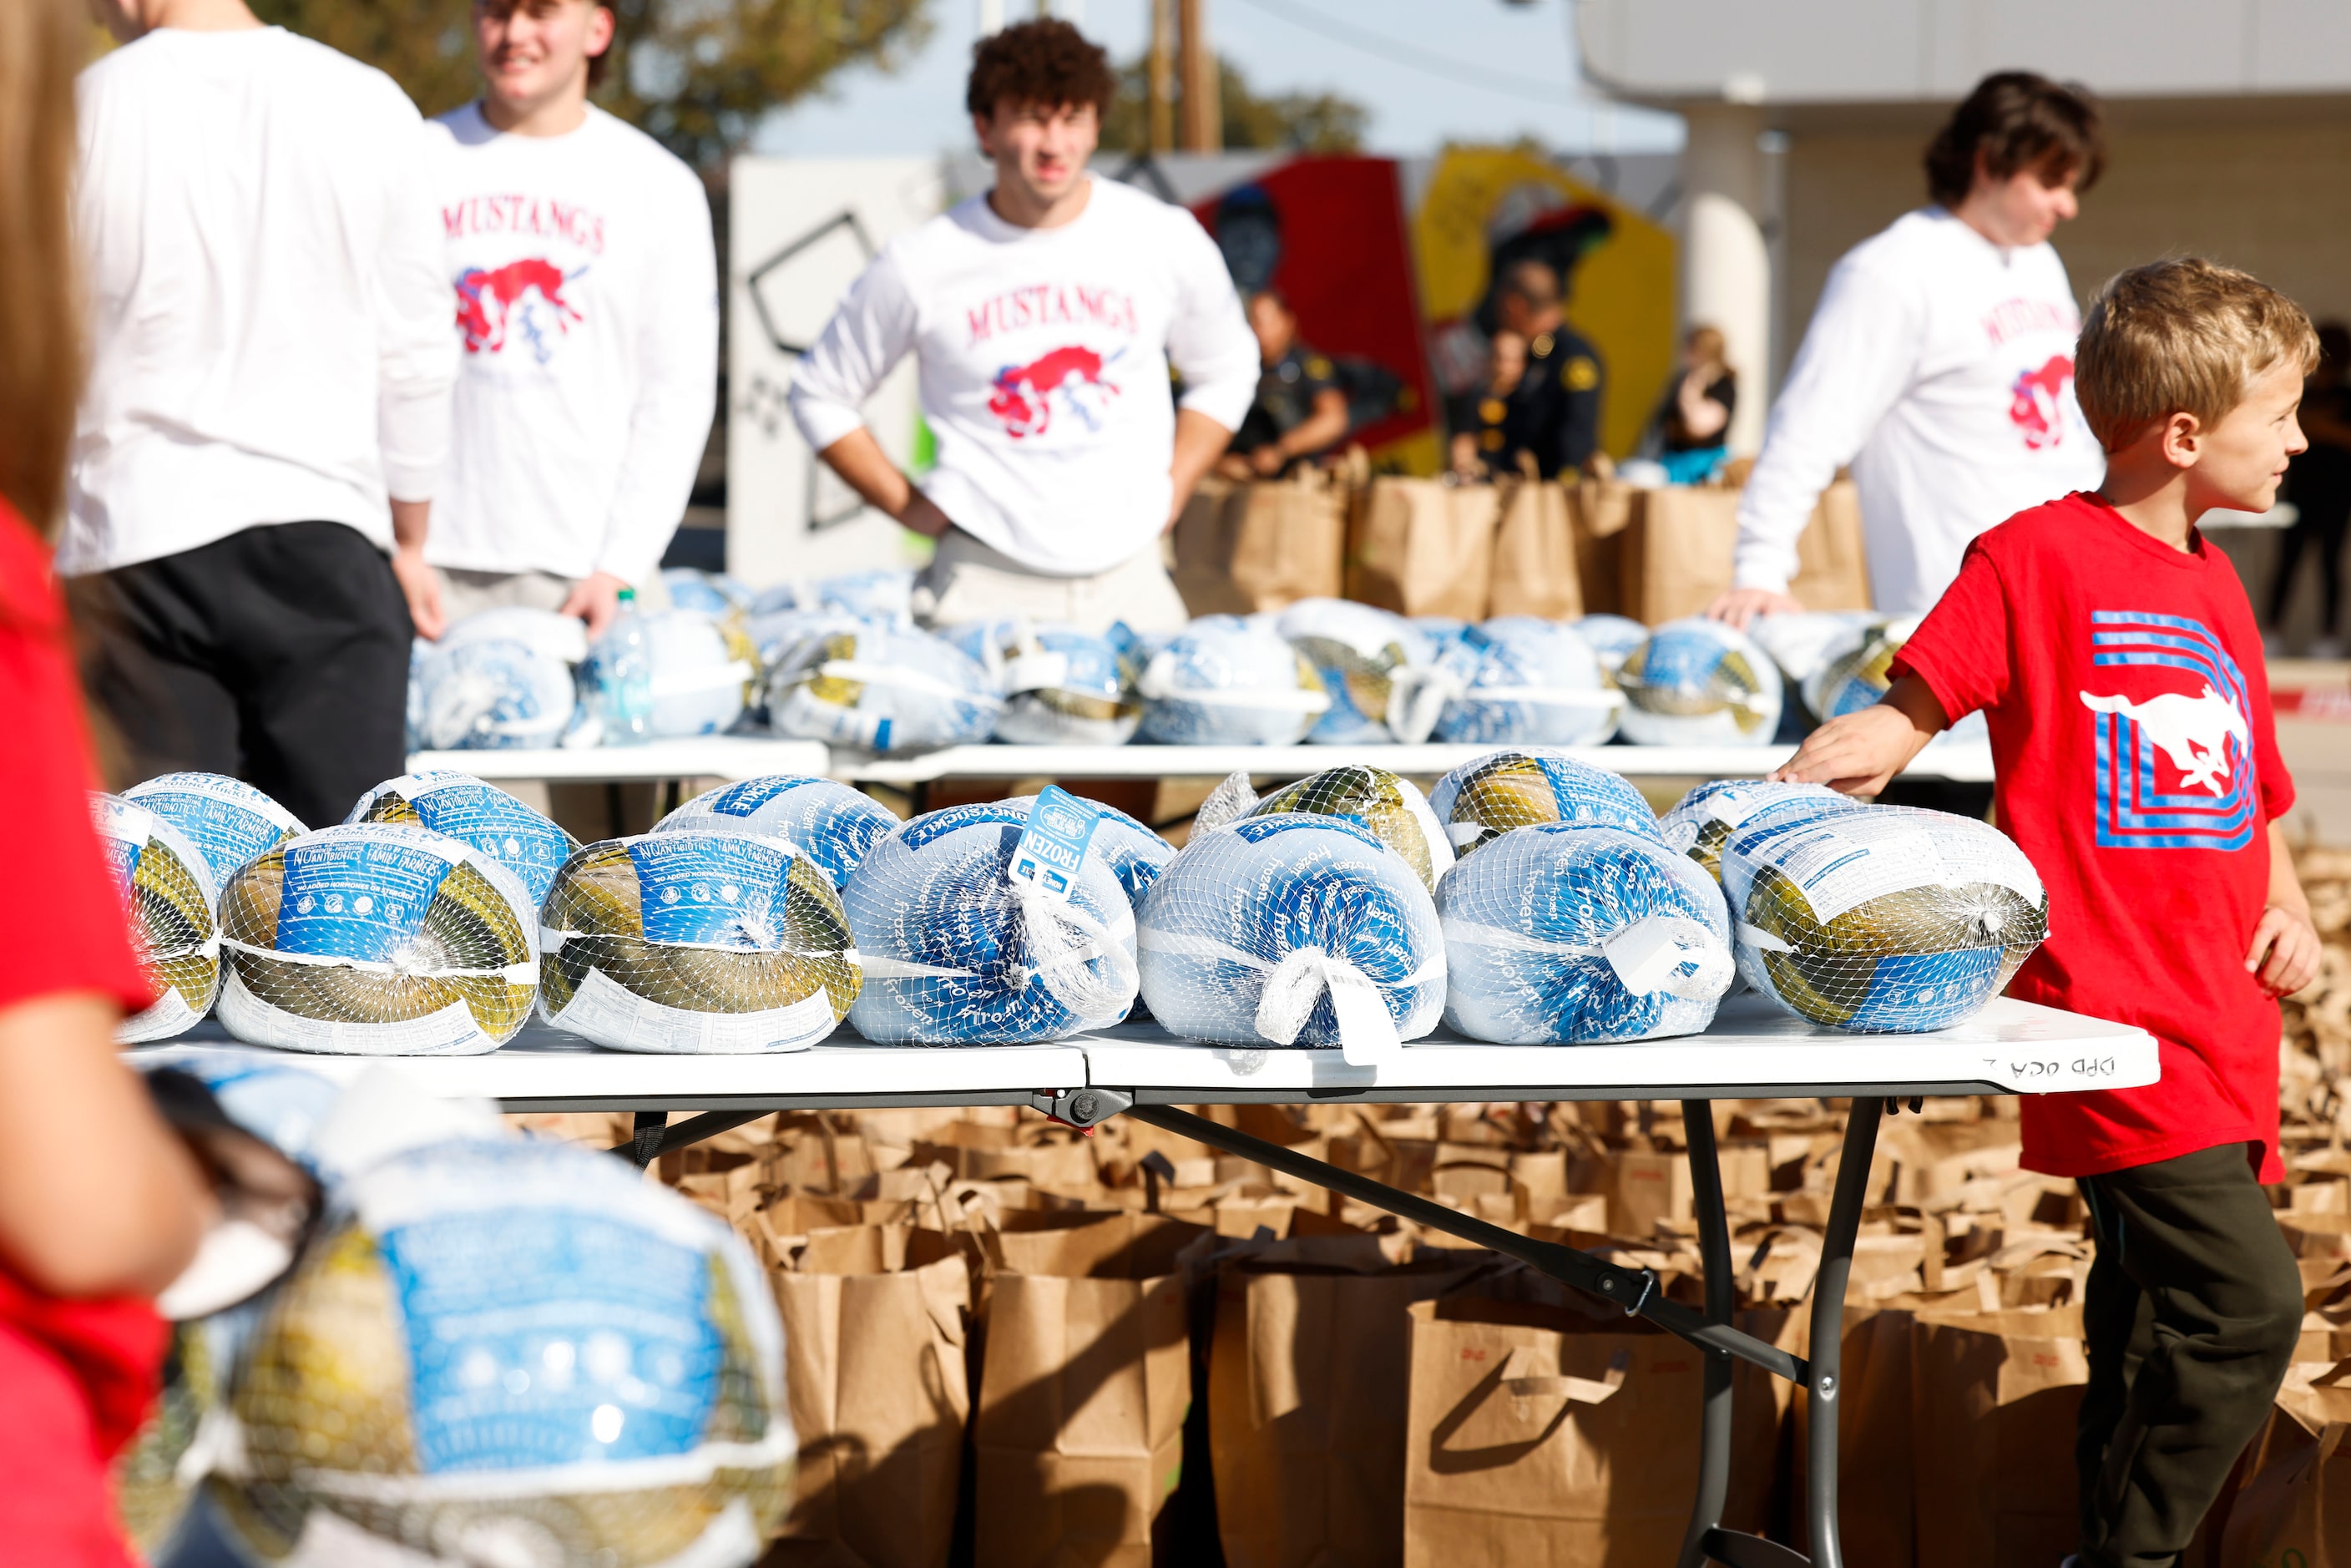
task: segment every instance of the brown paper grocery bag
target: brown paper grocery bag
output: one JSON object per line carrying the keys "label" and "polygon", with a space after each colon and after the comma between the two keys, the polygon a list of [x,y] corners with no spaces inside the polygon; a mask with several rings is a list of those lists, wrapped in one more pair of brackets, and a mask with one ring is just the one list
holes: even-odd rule
{"label": "brown paper grocery bag", "polygon": [[1174,534],[1172,576],[1190,614],[1246,613],[1285,607],[1301,599],[1340,595],[1347,523],[1348,485],[1340,474],[1308,467],[1290,479],[1235,483],[1212,476],[1203,480],[1180,515]]}
{"label": "brown paper grocery bag", "polygon": [[862,1249],[837,1233],[819,1233],[799,1260],[839,1271],[779,1270],[770,1274],[784,1324],[789,1408],[799,1448],[796,1496],[778,1541],[762,1563],[774,1568],[943,1568],[952,1542],[965,1424],[969,1410],[963,1314],[969,1301],[967,1266],[953,1257],[900,1272],[861,1271],[855,1253],[878,1263],[892,1249],[904,1256],[904,1238],[879,1238]]}
{"label": "brown paper grocery bag", "polygon": [[1345,596],[1411,616],[1434,615],[1477,621],[1488,615],[1499,493],[1489,484],[1461,485],[1440,479],[1380,476],[1356,496],[1348,528]]}
{"label": "brown paper grocery bag", "polygon": [[[1740,491],[1727,487],[1674,486],[1642,491],[1620,555],[1622,612],[1651,625],[1698,612],[1731,585]],[[1868,609],[1870,601],[1856,492],[1850,480],[1839,480],[1825,490],[1798,542],[1798,570],[1788,586],[1791,595],[1813,611]]]}
{"label": "brown paper grocery bag", "polygon": [[[1841,1351],[1841,1395],[1838,1434],[1841,1539],[1846,1562],[1879,1568],[1913,1568],[1917,1562],[1913,1439],[1912,1312],[1900,1310],[1876,1310],[1848,1298]],[[1805,1550],[1810,1532],[1801,1500],[1808,1469],[1809,1404],[1799,1390],[1792,1396],[1793,1412],[1792,1540]],[[1809,1333],[1786,1348],[1806,1354]]]}
{"label": "brown paper grocery bag", "polygon": [[985,1239],[994,1272],[978,1408],[975,1420],[977,1561],[995,1568],[1057,1568],[1078,1564],[1143,1568],[1152,1562],[1154,1526],[1180,1479],[1183,1421],[1191,1393],[1185,1295],[1192,1268],[1212,1239],[1205,1229],[1161,1217],[1121,1212],[1063,1228],[992,1233]]}
{"label": "brown paper grocery bag", "polygon": [[1455,1291],[1488,1265],[1429,1249],[1416,1259],[1393,1263],[1377,1236],[1313,1237],[1242,1256],[1219,1270],[1207,1397],[1219,1531],[1229,1568],[1343,1568],[1402,1563],[1405,1432],[1410,1383],[1408,1305]]}
{"label": "brown paper grocery bag", "polygon": [[1469,1293],[1410,1307],[1412,1380],[1406,1429],[1404,1561],[1411,1568],[1517,1568],[1522,1564],[1666,1564],[1673,1562],[1685,1530],[1697,1480],[1696,1422],[1701,1382],[1700,1354],[1678,1339],[1628,1324],[1619,1312],[1593,1317],[1573,1307],[1513,1302]]}
{"label": "brown paper grocery bag", "polygon": [[1487,613],[1491,616],[1524,615],[1571,621],[1584,613],[1570,494],[1560,483],[1542,481],[1527,457],[1526,472],[1504,477],[1497,486],[1497,511]]}
{"label": "brown paper grocery bag", "polygon": [[2079,1523],[2074,1449],[2075,1416],[2087,1373],[2079,1308],[1969,1314],[1942,1309],[1917,1313],[1912,1326],[1912,1431],[1918,1568],[1979,1568],[1982,1564],[2057,1563],[2078,1546]]}
{"label": "brown paper grocery bag", "polygon": [[1622,557],[1643,491],[1615,479],[1585,478],[1567,488],[1583,613],[1629,614],[1624,593],[1625,571]]}

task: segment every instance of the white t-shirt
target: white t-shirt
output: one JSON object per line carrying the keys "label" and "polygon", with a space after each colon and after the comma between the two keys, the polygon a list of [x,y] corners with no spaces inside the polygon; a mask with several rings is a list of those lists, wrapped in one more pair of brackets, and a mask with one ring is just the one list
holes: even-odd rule
{"label": "white t-shirt", "polygon": [[493,571],[540,570],[576,580],[603,570],[634,584],[649,579],[681,517],[708,436],[716,396],[718,321],[716,271],[707,195],[692,169],[642,132],[591,105],[579,129],[555,138],[498,133],[471,104],[432,121],[447,287],[453,287],[461,358],[448,476],[434,511],[426,558],[438,565]]}
{"label": "white t-shirt", "polygon": [[1190,214],[1114,181],[1092,177],[1087,205],[1072,223],[1043,230],[1012,225],[976,196],[893,240],[856,280],[801,364],[789,398],[799,429],[819,452],[862,426],[860,405],[907,351],[918,356],[920,404],[935,440],[936,465],[923,489],[962,530],[1043,575],[1095,574],[1135,557],[1161,534],[1170,505],[1175,401],[1169,394],[1170,362],[1186,382],[1182,405],[1237,430],[1255,394],[1259,354],[1217,246]]}
{"label": "white t-shirt", "polygon": [[1840,258],[1831,276],[1770,418],[1764,446],[1740,499],[1735,580],[1740,586],[1783,590],[1795,569],[1795,540],[1837,468],[1850,463],[1859,496],[1875,606],[1891,614],[1925,612],[1955,578],[1967,543],[2019,511],[2102,481],[2105,459],[2074,398],[2073,359],[2081,319],[2062,263],[2051,245],[2004,250],[1939,206],[1910,213]]}
{"label": "white t-shirt", "polygon": [[92,358],[71,461],[68,520],[57,559],[60,571],[83,574],[183,552],[260,524],[320,519],[349,524],[383,549],[391,545],[388,498],[433,499],[446,448],[454,361],[426,145],[416,110],[388,76],[274,26],[214,33],[162,28],[95,61],[78,80],[80,164],[75,215],[89,270]]}

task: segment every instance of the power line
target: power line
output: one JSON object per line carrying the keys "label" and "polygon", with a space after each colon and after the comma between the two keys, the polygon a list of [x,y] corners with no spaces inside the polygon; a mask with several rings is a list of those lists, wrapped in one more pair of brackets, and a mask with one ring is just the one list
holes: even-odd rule
{"label": "power line", "polygon": [[1375,30],[1359,27],[1286,0],[1245,0],[1246,4],[1319,36],[1414,69],[1557,107],[1576,97],[1564,84],[1497,71],[1428,51]]}

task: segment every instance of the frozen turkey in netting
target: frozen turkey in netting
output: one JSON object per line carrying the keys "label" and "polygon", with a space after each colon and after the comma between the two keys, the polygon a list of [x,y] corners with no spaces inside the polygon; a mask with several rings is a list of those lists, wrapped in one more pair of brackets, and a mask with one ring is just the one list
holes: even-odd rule
{"label": "frozen turkey in netting", "polygon": [[476,638],[428,649],[415,673],[415,721],[422,747],[435,750],[541,748],[556,746],[571,722],[578,706],[577,683],[571,667],[552,655],[517,640]]}
{"label": "frozen turkey in netting", "polygon": [[1332,705],[1332,698],[1311,664],[1270,627],[1235,616],[1215,615],[1197,618],[1149,658],[1137,685],[1148,705],[1139,732],[1145,741],[1187,745],[1289,745],[1300,742]]}
{"label": "frozen turkey in netting", "polygon": [[1377,743],[1395,738],[1411,687],[1405,672],[1426,667],[1436,658],[1436,643],[1406,618],[1375,606],[1334,599],[1307,599],[1290,605],[1278,618],[1276,631],[1313,664],[1332,703],[1305,738],[1311,743]]}
{"label": "frozen turkey in netting", "polygon": [[238,779],[204,772],[182,772],[164,775],[131,787],[122,796],[176,827],[201,852],[209,870],[215,897],[240,867],[276,844],[308,831],[307,827],[267,794]]}
{"label": "frozen turkey in netting", "polygon": [[1636,744],[1667,746],[1766,745],[1772,740],[1782,709],[1782,687],[1778,668],[1750,639],[1726,623],[1696,616],[1665,623],[1626,658],[1616,677],[1627,698],[1622,722],[1625,737]]}
{"label": "frozen turkey in netting", "polygon": [[1819,810],[1808,800],[1789,800],[1759,809],[1734,830],[1720,851],[1721,886],[1734,921],[1740,971],[1750,985],[1792,1014],[1818,1024],[1855,1030],[1924,1031],[1960,1022],[1997,994],[2047,934],[2047,896],[2031,863],[2012,841],[1985,821],[1891,805]]}
{"label": "frozen turkey in netting", "polygon": [[[640,703],[647,738],[674,738],[716,733],[726,729],[745,711],[748,685],[757,679],[756,659],[745,633],[697,610],[622,613],[591,647],[579,676],[583,689],[602,693],[608,706],[635,716]],[[636,690],[633,667],[641,659],[643,687]]]}
{"label": "frozen turkey in netting", "polygon": [[1876,620],[1847,629],[1824,649],[1821,665],[1802,681],[1801,690],[1807,709],[1822,722],[1875,706],[1892,685],[1891,664],[1917,629],[1922,618],[1913,616],[1889,620]]}
{"label": "frozen turkey in netting", "polygon": [[1507,749],[1481,757],[1444,775],[1432,790],[1428,800],[1457,855],[1462,856],[1516,828],[1553,822],[1614,827],[1643,837],[1657,837],[1658,821],[1642,795],[1624,777],[1562,756]]}
{"label": "frozen turkey in netting", "polygon": [[515,873],[496,859],[456,839],[406,822],[367,822],[329,828],[284,842],[247,864],[232,880],[220,903],[225,975],[218,1006],[229,1032],[251,1043],[338,1055],[474,1055],[494,1050],[514,1035],[528,1018],[537,990],[537,905]]}
{"label": "frozen turkey in netting", "polygon": [[1768,654],[1783,676],[1783,686],[1801,695],[1803,683],[1823,666],[1834,645],[1853,631],[1878,618],[1871,612],[1791,612],[1764,615],[1752,620],[1745,629],[1749,639]]}
{"label": "frozen turkey in netting", "polygon": [[1013,745],[1119,745],[1133,737],[1144,708],[1133,685],[1138,671],[1111,637],[1086,632],[1071,626],[1017,620],[963,623],[940,635],[982,666],[1006,704],[994,729],[994,738]]}
{"label": "frozen turkey in netting", "polygon": [[580,618],[527,606],[499,606],[477,612],[452,623],[429,648],[448,648],[476,640],[519,641],[543,655],[574,666],[585,661],[589,648],[586,625]]}
{"label": "frozen turkey in netting", "polygon": [[225,1413],[226,1462],[209,1483],[212,1502],[235,1545],[251,1559],[319,1568],[366,1562],[741,1567],[757,1556],[788,1505],[795,1445],[785,1398],[782,1328],[758,1262],[726,1225],[611,1156],[549,1141],[461,1136],[392,1155],[352,1176],[240,1357]]}
{"label": "frozen turkey in netting", "polygon": [[767,696],[770,727],[778,736],[818,740],[883,752],[982,743],[989,739],[1005,704],[977,662],[935,635],[868,624],[807,638],[783,655],[768,676]]}
{"label": "frozen turkey in netting", "polygon": [[559,868],[580,845],[565,830],[508,793],[467,774],[444,768],[404,775],[378,785],[359,799],[346,822],[409,822],[465,842],[507,867],[521,883],[534,907],[544,899]]}
{"label": "frozen turkey in netting", "polygon": [[783,839],[814,862],[837,889],[874,844],[898,827],[900,820],[885,807],[852,787],[826,779],[789,775],[772,775],[726,785],[686,801],[653,824],[655,833],[715,827]]}
{"label": "frozen turkey in netting", "polygon": [[1649,629],[1639,621],[1612,613],[1592,613],[1568,623],[1592,649],[1605,673],[1613,681],[1627,655],[1649,636]]}
{"label": "frozen turkey in netting", "polygon": [[716,618],[747,612],[755,597],[747,586],[726,573],[682,567],[664,569],[661,573],[663,586],[673,607],[698,611]]}
{"label": "frozen turkey in netting", "polygon": [[1248,775],[1237,773],[1229,777],[1195,817],[1196,829],[1212,828],[1240,816],[1267,817],[1289,812],[1338,817],[1362,826],[1403,858],[1426,886],[1432,889],[1454,862],[1454,852],[1437,817],[1416,784],[1386,769],[1361,764],[1331,768],[1276,789],[1259,800],[1247,800]]}
{"label": "frozen turkey in netting", "polygon": [[887,1044],[999,1044],[1059,1040],[1124,1019],[1135,998],[1134,912],[1108,853],[1089,839],[1063,898],[1011,873],[1035,800],[1019,799],[953,808],[914,818],[876,847],[850,876],[842,899],[867,974],[866,987],[851,1012],[851,1022],[868,1040]]}
{"label": "frozen turkey in netting", "polygon": [[191,1029],[213,1006],[221,983],[221,946],[217,911],[220,903],[207,858],[195,843],[159,812],[120,797],[97,793],[90,798],[93,820],[128,916],[132,944],[141,967],[158,983],[160,994],[149,1007],[116,1026],[116,1040],[128,1044],[165,1039]]}
{"label": "frozen turkey in netting", "polygon": [[1462,1035],[1508,1045],[1609,1042],[1697,1033],[1707,1027],[1735,975],[1730,934],[1721,894],[1702,871],[1653,837],[1610,828],[1550,822],[1510,832],[1465,861],[1437,892],[1449,977],[1445,1021]]}
{"label": "frozen turkey in netting", "polygon": [[540,1009],[547,1021],[613,1049],[665,1053],[746,1053],[802,1050],[833,1032],[859,991],[862,976],[838,894],[827,873],[785,840],[730,830],[725,817],[709,817],[674,830],[592,844],[577,852],[560,871],[541,911]]}
{"label": "frozen turkey in netting", "polygon": [[1691,859],[1719,883],[1721,846],[1739,824],[1756,812],[1786,800],[1808,801],[1812,810],[1826,812],[1842,809],[1863,809],[1860,804],[1823,785],[1753,779],[1714,780],[1693,788],[1658,821],[1658,829],[1668,846]]}
{"label": "frozen turkey in netting", "polygon": [[1570,627],[1532,617],[1512,616],[1483,622],[1425,672],[1415,672],[1398,737],[1411,742],[1431,737],[1448,744],[1478,742],[1596,746],[1614,734],[1624,698],[1610,685],[1594,652]]}
{"label": "frozen turkey in netting", "polygon": [[1352,1064],[1376,1064],[1435,1027],[1443,1007],[1447,965],[1434,904],[1419,876],[1370,831],[1343,818],[1291,813],[1239,820],[1194,837],[1157,880],[1139,913],[1137,942],[1144,1002],[1171,1033],[1204,1042],[1250,1047],[1338,1047]]}

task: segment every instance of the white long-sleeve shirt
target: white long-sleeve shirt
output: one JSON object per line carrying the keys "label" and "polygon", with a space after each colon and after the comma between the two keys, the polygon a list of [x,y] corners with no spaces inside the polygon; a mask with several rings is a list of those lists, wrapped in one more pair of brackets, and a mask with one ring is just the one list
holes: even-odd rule
{"label": "white long-sleeve shirt", "polygon": [[1260,356],[1217,247],[1189,213],[1112,180],[1092,177],[1087,204],[1072,223],[1043,230],[1011,225],[977,196],[892,241],[853,284],[801,364],[789,398],[799,429],[819,452],[862,426],[860,406],[905,353],[918,356],[920,405],[935,439],[936,465],[923,490],[962,530],[1043,575],[1094,574],[1134,558],[1159,536],[1168,516],[1176,403],[1169,394],[1170,362],[1186,383],[1181,405],[1237,430],[1255,394]]}
{"label": "white long-sleeve shirt", "polygon": [[1838,467],[1850,464],[1859,496],[1874,602],[1878,611],[1906,615],[1928,611],[1956,576],[1967,543],[2019,511],[2102,480],[2105,458],[2075,404],[2072,365],[2080,317],[2061,260],[2049,244],[2004,250],[1940,207],[1913,212],[1846,254],[1834,267],[1770,419],[1763,447],[1740,502],[1735,582],[1782,591],[1795,569],[1797,538]]}
{"label": "white long-sleeve shirt", "polygon": [[449,471],[434,509],[426,558],[438,565],[493,571],[542,570],[575,580],[602,570],[635,584],[649,579],[680,521],[712,423],[718,350],[717,278],[708,201],[702,183],[688,166],[643,133],[590,105],[581,127],[558,137],[498,133],[471,104],[434,120],[444,290],[452,290],[461,355]]}
{"label": "white long-sleeve shirt", "polygon": [[84,574],[181,552],[263,523],[340,521],[390,549],[389,498],[432,499],[447,447],[454,361],[426,144],[418,112],[388,76],[277,27],[205,33],[164,28],[104,56],[79,80],[80,164],[75,214],[88,264],[92,327],[90,371],[71,458],[68,522],[57,557],[60,571]]}

